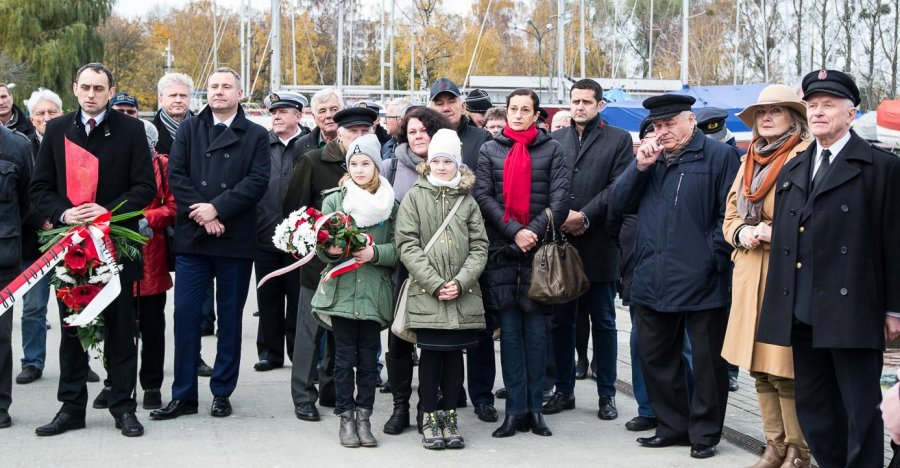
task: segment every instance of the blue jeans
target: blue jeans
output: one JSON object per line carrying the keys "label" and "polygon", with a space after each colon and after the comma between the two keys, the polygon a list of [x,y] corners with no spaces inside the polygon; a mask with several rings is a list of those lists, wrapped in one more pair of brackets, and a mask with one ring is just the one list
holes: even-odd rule
{"label": "blue jeans", "polygon": [[507,417],[532,413],[542,413],[542,397],[546,358],[546,318],[540,313],[526,313],[516,307],[500,311],[501,330],[501,362],[503,381],[508,394],[505,404]]}
{"label": "blue jeans", "polygon": [[[23,308],[21,328],[23,350],[22,367],[33,367],[43,371],[46,356],[47,312],[50,290],[51,271],[30,289],[23,297]],[[23,269],[29,266],[31,262],[23,263]]]}
{"label": "blue jeans", "polygon": [[217,352],[210,384],[213,396],[230,396],[237,384],[240,360],[242,323],[241,316],[247,297],[253,263],[251,259],[218,257],[199,255],[177,255],[176,260],[176,272],[174,326],[175,340],[175,365],[172,398],[176,400],[198,400],[197,370],[200,353],[201,323],[203,312],[201,305],[211,280],[215,278],[218,286],[216,290],[216,308],[218,317]]}
{"label": "blue jeans", "polygon": [[643,417],[652,418],[656,418],[650,405],[650,401],[640,363],[638,351],[638,340],[639,326],[635,314],[634,307],[629,306],[632,326],[630,338],[630,350],[632,369],[632,380],[633,392],[638,405],[638,415]]}
{"label": "blue jeans", "polygon": [[553,319],[552,332],[556,377],[556,391],[565,395],[573,395],[575,382],[575,325],[580,302],[585,301],[591,317],[593,344],[593,363],[596,367],[598,396],[607,397],[615,396],[617,344],[614,301],[616,290],[614,282],[596,282],[591,284],[589,291],[584,295],[573,301],[556,307]]}

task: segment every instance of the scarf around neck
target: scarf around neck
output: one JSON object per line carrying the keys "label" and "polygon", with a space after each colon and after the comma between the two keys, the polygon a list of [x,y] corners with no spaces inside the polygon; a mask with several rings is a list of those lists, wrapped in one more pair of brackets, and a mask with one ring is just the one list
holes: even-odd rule
{"label": "scarf around neck", "polygon": [[434,186],[437,187],[446,187],[454,189],[458,189],[461,179],[461,172],[458,168],[454,176],[454,177],[449,180],[445,180],[439,179],[434,176],[430,173],[426,176],[426,180]]}
{"label": "scarf around neck", "polygon": [[802,136],[799,131],[787,132],[772,143],[768,144],[766,139],[758,137],[750,144],[744,166],[741,187],[737,195],[737,208],[739,214],[746,224],[755,225],[760,222],[762,204],[766,196],[773,187],[781,170],[793,148],[800,143]]}
{"label": "scarf around neck", "polygon": [[532,125],[523,131],[516,131],[507,126],[503,131],[503,135],[512,140],[513,144],[504,162],[503,177],[503,195],[505,202],[503,222],[508,222],[511,217],[521,224],[528,225],[530,218],[531,180],[532,162],[528,146],[537,138],[538,132],[536,126]]}
{"label": "scarf around neck", "polygon": [[[175,120],[166,113],[166,111],[161,109],[159,112],[160,120],[165,128],[173,139],[175,138],[180,122]],[[182,120],[193,114],[189,111]]]}
{"label": "scarf around neck", "polygon": [[386,178],[380,176],[380,184],[378,190],[373,194],[357,185],[351,178],[344,183],[345,194],[342,206],[343,212],[352,217],[357,227],[363,228],[376,225],[390,218],[395,200],[395,195],[392,187]]}

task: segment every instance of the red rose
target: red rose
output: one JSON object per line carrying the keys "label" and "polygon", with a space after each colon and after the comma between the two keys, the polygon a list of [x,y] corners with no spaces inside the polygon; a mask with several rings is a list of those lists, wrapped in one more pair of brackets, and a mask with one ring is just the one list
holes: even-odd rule
{"label": "red rose", "polygon": [[308,208],[306,211],[306,215],[314,220],[317,220],[322,216],[320,212],[313,208]]}
{"label": "red rose", "polygon": [[76,304],[81,307],[87,306],[97,295],[102,288],[98,285],[93,285],[89,284],[87,285],[82,285],[73,287],[71,292]]}
{"label": "red rose", "polygon": [[319,230],[317,233],[317,242],[321,244],[323,244],[329,241],[330,237],[329,233],[327,231],[323,230]]}
{"label": "red rose", "polygon": [[64,305],[69,309],[77,311],[79,308],[72,293],[72,288],[58,288],[56,294],[57,298],[63,301]]}
{"label": "red rose", "polygon": [[91,252],[80,245],[72,245],[68,250],[64,258],[64,265],[72,274],[79,275],[83,275],[87,274],[89,268],[95,264],[96,256]]}

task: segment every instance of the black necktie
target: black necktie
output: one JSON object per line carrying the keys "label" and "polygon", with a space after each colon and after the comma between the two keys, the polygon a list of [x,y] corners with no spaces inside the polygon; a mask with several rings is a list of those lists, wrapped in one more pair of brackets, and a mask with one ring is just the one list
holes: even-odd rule
{"label": "black necktie", "polygon": [[831,153],[829,149],[824,149],[821,154],[821,162],[814,176],[812,183],[812,189],[816,188],[821,182],[824,178],[830,165],[830,159]]}
{"label": "black necktie", "polygon": [[96,126],[96,122],[95,119],[92,118],[87,121],[90,130],[88,132],[88,136],[94,130]]}

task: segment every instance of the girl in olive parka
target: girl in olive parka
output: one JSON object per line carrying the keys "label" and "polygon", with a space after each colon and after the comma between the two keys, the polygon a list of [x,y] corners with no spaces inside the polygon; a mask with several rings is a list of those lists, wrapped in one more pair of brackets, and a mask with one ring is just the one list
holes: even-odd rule
{"label": "girl in olive parka", "polygon": [[[369,420],[374,407],[377,357],[381,331],[389,325],[393,317],[391,294],[391,274],[398,258],[393,236],[395,215],[398,207],[390,183],[381,174],[380,144],[374,134],[368,134],[357,139],[348,145],[346,156],[347,175],[342,178],[338,190],[327,196],[323,203],[323,213],[339,211],[349,215],[354,226],[372,237],[372,244],[351,254],[362,267],[326,280],[326,275],[348,258],[340,247],[317,247],[317,255],[327,264],[312,302],[312,308],[318,319],[332,329],[335,342],[335,372],[336,404],[335,413],[341,417],[339,437],[342,445],[349,447],[377,446]],[[357,394],[354,399],[354,382]]]}
{"label": "girl in olive parka", "polygon": [[[463,380],[463,361],[462,350],[477,345],[477,332],[485,327],[484,311],[478,279],[486,264],[488,241],[479,206],[468,193],[475,183],[475,174],[461,163],[461,144],[456,132],[446,129],[437,130],[430,143],[427,160],[417,167],[420,177],[404,198],[398,213],[395,236],[401,260],[409,272],[409,287],[406,298],[408,326],[416,331],[418,347],[422,350],[419,363],[419,384],[421,404],[425,413],[423,424],[423,445],[428,449],[463,448],[464,442],[459,432],[455,406]],[[460,204],[444,231],[437,232],[459,199]],[[439,236],[427,253],[423,250],[435,235]],[[438,388],[443,397],[438,403]]]}

